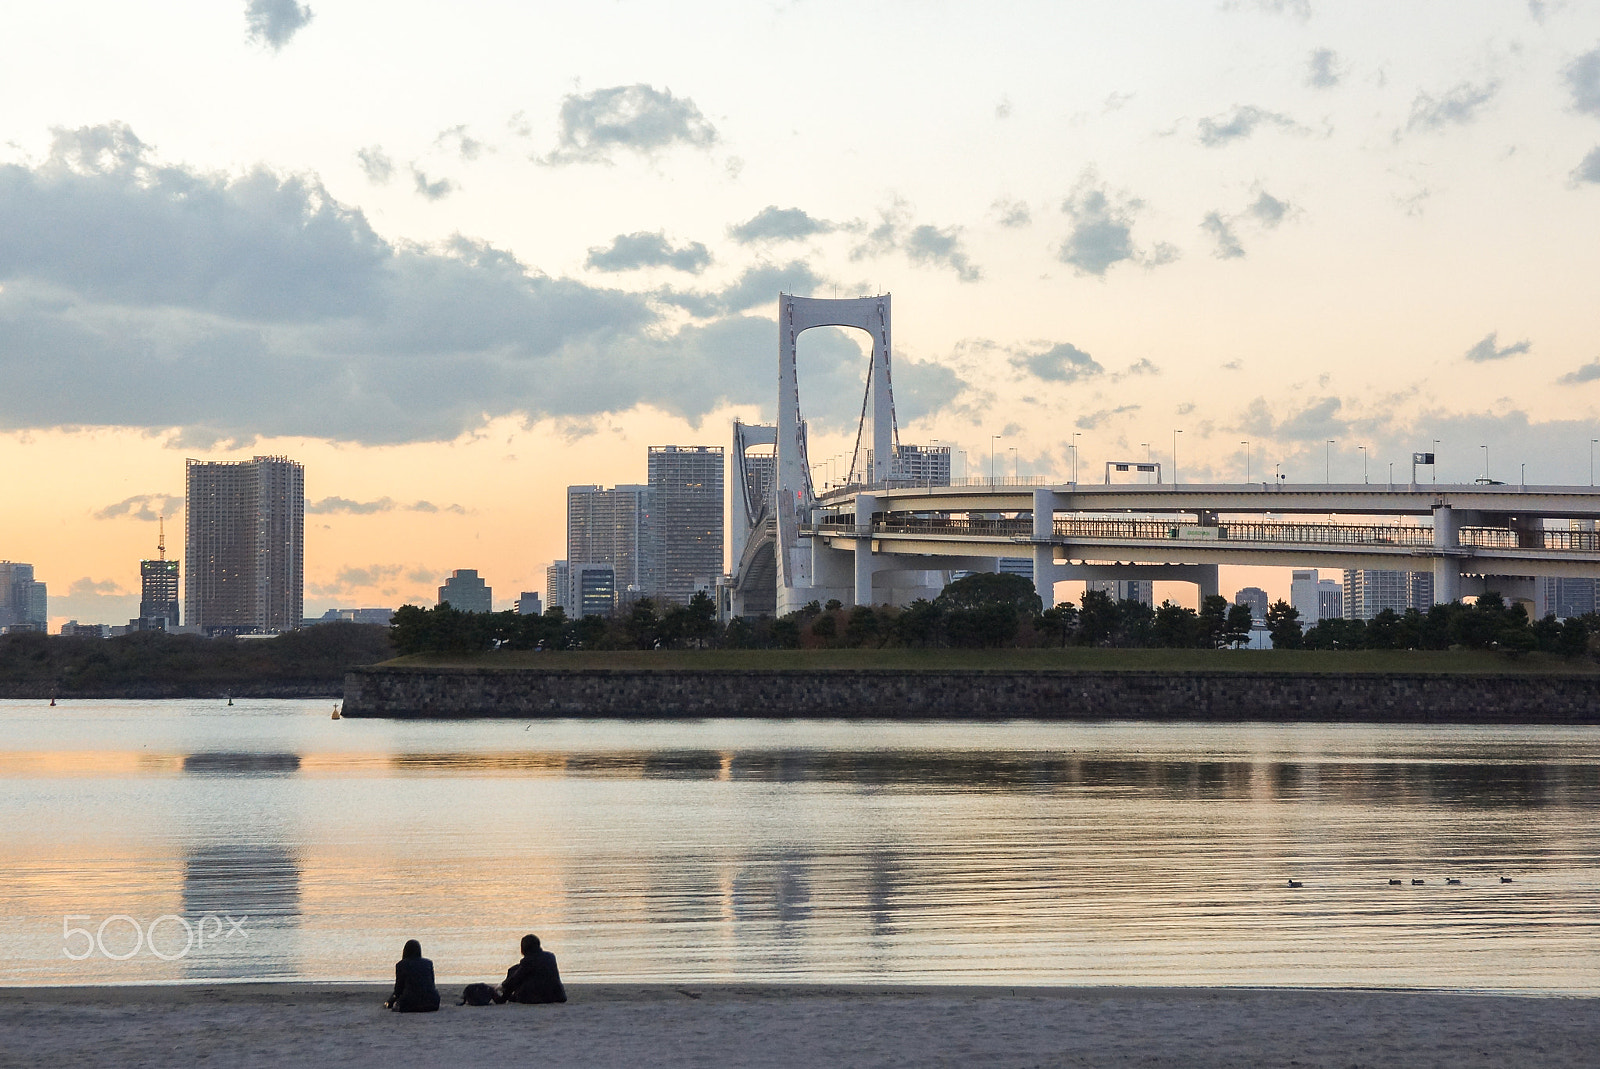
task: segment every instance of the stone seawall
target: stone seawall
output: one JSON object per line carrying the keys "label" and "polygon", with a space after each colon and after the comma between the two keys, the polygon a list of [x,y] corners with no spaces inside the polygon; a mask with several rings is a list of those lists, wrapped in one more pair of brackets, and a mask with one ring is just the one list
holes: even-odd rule
{"label": "stone seawall", "polygon": [[353,717],[423,718],[700,718],[723,717],[824,718],[1265,721],[1496,724],[1600,724],[1600,679],[1593,676],[1305,674],[1253,672],[1033,671],[905,671],[861,669],[731,671],[387,668],[356,668],[346,676],[343,715]]}

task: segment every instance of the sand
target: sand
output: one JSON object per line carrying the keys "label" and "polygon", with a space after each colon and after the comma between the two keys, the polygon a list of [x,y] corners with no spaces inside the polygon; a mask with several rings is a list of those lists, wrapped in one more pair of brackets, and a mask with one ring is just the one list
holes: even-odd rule
{"label": "sand", "polygon": [[[559,1006],[446,1007],[437,1014],[399,1015],[381,1010],[381,986],[288,984],[0,989],[0,1066],[335,1066],[339,1069],[403,1066],[982,1066],[1367,1067],[1590,1067],[1600,1064],[1600,999],[1482,995],[1420,991],[1079,988],[863,987],[803,985],[569,985],[570,1003]],[[453,1003],[459,986],[444,989]]]}

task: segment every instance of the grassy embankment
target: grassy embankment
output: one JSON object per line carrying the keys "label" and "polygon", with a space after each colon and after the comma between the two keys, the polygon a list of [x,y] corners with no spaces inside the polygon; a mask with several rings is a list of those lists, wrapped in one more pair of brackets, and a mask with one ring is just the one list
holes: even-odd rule
{"label": "grassy embankment", "polygon": [[876,669],[904,671],[973,670],[1141,671],[1146,672],[1279,672],[1283,673],[1600,675],[1600,665],[1588,658],[1565,659],[1554,655],[1533,653],[1516,656],[1487,651],[1350,651],[1150,649],[893,649],[533,652],[505,651],[477,654],[416,654],[384,662],[385,667],[447,667],[544,670],[599,669],[721,671]]}

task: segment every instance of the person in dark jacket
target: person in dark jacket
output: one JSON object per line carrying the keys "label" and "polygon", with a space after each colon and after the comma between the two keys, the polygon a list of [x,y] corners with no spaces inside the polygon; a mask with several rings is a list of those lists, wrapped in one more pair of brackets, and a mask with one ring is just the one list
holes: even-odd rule
{"label": "person in dark jacket", "polygon": [[565,990],[560,978],[555,955],[541,949],[540,938],[530,933],[521,940],[522,959],[510,968],[500,988],[498,1001],[530,1004],[563,1003],[567,1001]]}
{"label": "person in dark jacket", "polygon": [[401,959],[395,965],[395,985],[392,995],[384,1004],[385,1008],[398,1012],[432,1012],[440,1009],[440,997],[435,982],[433,965],[430,959],[422,957],[420,943],[413,938],[404,944]]}

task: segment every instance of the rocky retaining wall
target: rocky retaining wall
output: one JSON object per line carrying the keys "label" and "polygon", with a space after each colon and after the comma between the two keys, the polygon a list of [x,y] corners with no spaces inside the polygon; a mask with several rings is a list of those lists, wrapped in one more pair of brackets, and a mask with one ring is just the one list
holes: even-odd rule
{"label": "rocky retaining wall", "polygon": [[823,718],[1265,721],[1420,723],[1600,724],[1600,678],[1590,676],[1313,674],[1221,672],[798,670],[734,671],[361,668],[346,675],[343,715],[354,717],[429,718],[497,717],[506,718],[677,718],[728,717]]}

